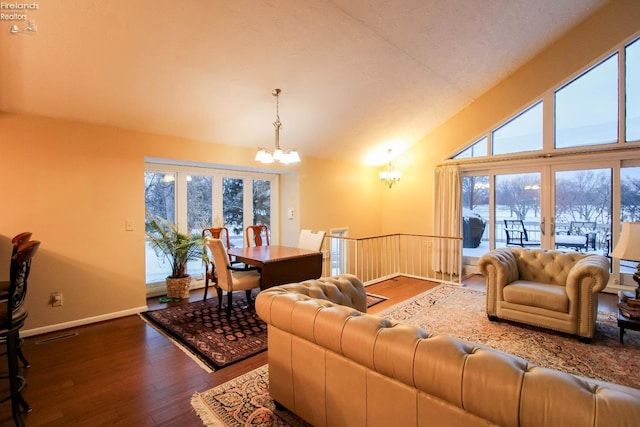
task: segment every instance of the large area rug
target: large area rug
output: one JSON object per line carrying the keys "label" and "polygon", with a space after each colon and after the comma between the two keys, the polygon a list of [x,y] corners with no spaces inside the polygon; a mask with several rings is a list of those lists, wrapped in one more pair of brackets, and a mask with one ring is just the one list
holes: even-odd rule
{"label": "large area rug", "polygon": [[[620,344],[615,313],[599,313],[596,334],[591,344],[580,343],[575,337],[564,334],[507,322],[489,322],[485,312],[485,292],[454,286],[441,285],[402,303],[397,304],[378,314],[389,319],[401,321],[421,327],[432,333],[447,334],[463,339],[484,344],[522,357],[534,364],[592,378],[604,380],[640,388],[640,332],[630,331],[625,336],[625,344]],[[266,365],[206,392],[193,394],[192,405],[207,426],[242,426],[253,425],[291,426],[304,425],[302,421],[287,411],[275,410],[273,402],[268,393],[268,370]]]}
{"label": "large area rug", "polygon": [[485,309],[486,292],[447,285],[440,285],[433,289],[381,312],[381,316],[420,327],[433,334],[447,334],[462,339],[486,345],[521,357],[536,365],[587,377],[640,388],[640,332],[629,331],[625,333],[625,344],[619,343],[619,332],[616,313],[598,312],[595,335],[591,344],[581,343],[576,337],[543,329],[505,321],[493,322],[488,320]]}
{"label": "large area rug", "polygon": [[[256,314],[253,308],[249,309],[245,307],[247,303],[243,293],[234,294],[231,318],[227,319],[224,310],[226,306],[223,302],[223,311],[219,314],[217,310],[218,299],[215,297],[202,301],[178,305],[141,314],[142,318],[157,330],[166,336],[209,373],[267,350],[267,326]],[[367,293],[367,306],[370,307],[387,299],[383,296]]]}

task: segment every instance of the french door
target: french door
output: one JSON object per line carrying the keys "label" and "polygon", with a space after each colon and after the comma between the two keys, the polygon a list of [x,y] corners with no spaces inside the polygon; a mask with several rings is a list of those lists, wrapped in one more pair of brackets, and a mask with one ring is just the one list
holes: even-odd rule
{"label": "french door", "polygon": [[[590,162],[546,165],[467,172],[463,175],[463,253],[466,264],[472,265],[484,253],[491,249],[507,246],[508,232],[513,223],[522,224],[527,233],[526,246],[594,253],[609,256],[615,244],[614,238],[619,227],[614,230],[614,224],[640,219],[640,167],[620,168],[620,163],[603,161],[597,164]],[[624,276],[627,262],[612,261]]]}
{"label": "french door", "polygon": [[[279,234],[278,185],[277,175],[269,174],[164,165],[148,164],[145,171],[145,209],[177,225],[180,231],[187,233],[201,233],[203,228],[224,226],[228,228],[232,247],[242,247],[244,243],[244,229],[251,224],[265,224],[270,228],[272,242],[277,243]],[[146,262],[146,284],[163,282],[171,268],[147,245],[145,254]],[[204,274],[203,262],[199,260],[192,260],[187,265],[187,270],[196,280]]]}

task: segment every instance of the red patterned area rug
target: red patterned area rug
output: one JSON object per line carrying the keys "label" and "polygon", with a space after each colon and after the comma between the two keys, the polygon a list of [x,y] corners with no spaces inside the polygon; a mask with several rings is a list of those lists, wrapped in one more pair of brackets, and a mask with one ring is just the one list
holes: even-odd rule
{"label": "red patterned area rug", "polygon": [[388,299],[387,297],[375,294],[368,293],[366,294],[367,300],[367,307],[369,308]]}
{"label": "red patterned area rug", "polygon": [[204,368],[207,372],[211,372],[247,358],[266,350],[267,346],[267,326],[256,314],[254,308],[245,308],[246,302],[243,293],[238,293],[233,299],[231,318],[227,320],[224,303],[220,314],[217,309],[217,298],[212,298],[202,301],[174,306],[159,310],[145,312],[141,314],[142,318],[171,340]]}
{"label": "red patterned area rug", "polygon": [[433,334],[447,334],[462,339],[482,344],[521,357],[534,364],[582,376],[640,388],[640,332],[632,331],[625,331],[624,345],[619,342],[619,330],[617,326],[617,315],[613,313],[598,312],[595,335],[591,344],[580,343],[576,337],[543,329],[505,321],[493,322],[488,320],[485,309],[486,292],[448,285],[440,285],[435,288],[381,312],[378,315],[422,328]]}

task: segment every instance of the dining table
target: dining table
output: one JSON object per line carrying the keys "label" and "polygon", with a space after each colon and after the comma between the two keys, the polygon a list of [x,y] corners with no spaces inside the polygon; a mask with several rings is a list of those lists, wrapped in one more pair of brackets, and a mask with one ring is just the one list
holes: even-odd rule
{"label": "dining table", "polygon": [[238,261],[258,268],[261,274],[260,288],[263,289],[282,284],[298,282],[305,280],[319,278],[322,273],[322,252],[280,245],[264,245],[262,246],[238,247],[230,248],[227,253]]}

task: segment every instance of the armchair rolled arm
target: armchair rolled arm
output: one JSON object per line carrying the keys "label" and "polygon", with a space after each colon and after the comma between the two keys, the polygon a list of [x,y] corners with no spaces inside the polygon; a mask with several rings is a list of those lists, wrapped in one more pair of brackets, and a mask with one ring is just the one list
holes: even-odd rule
{"label": "armchair rolled arm", "polygon": [[485,254],[479,259],[477,264],[480,272],[487,277],[494,280],[497,285],[503,286],[516,280],[518,280],[519,275],[516,257],[509,248],[499,248]]}
{"label": "armchair rolled arm", "polygon": [[486,276],[487,302],[487,314],[494,317],[497,313],[497,301],[502,299],[502,292],[504,287],[510,283],[519,279],[519,272],[516,258],[512,251],[508,248],[499,248],[485,254],[479,259],[477,263],[480,273]]}
{"label": "armchair rolled arm", "polygon": [[589,255],[577,261],[569,272],[566,282],[566,291],[570,301],[570,314],[576,316],[577,320],[578,335],[584,337],[592,337],[595,330],[595,319],[597,315],[598,293],[606,287],[609,277],[609,261],[604,257],[600,255]]}
{"label": "armchair rolled arm", "polygon": [[609,262],[607,258],[603,256],[594,254],[584,257],[576,262],[569,272],[566,284],[567,292],[570,296],[575,293],[579,292],[585,296],[597,293],[603,290],[607,285],[609,278]]}

